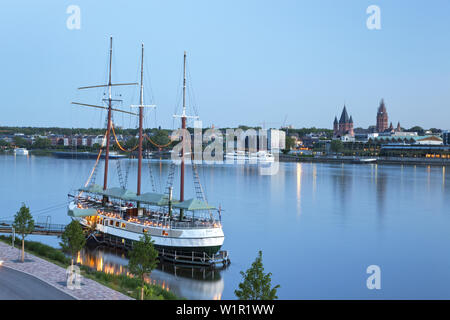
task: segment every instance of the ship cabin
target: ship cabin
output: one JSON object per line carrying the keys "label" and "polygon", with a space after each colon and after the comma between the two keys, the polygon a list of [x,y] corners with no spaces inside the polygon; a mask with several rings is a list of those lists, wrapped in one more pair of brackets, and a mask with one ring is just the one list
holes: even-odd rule
{"label": "ship cabin", "polygon": [[199,199],[189,199],[181,202],[176,199],[172,199],[166,194],[153,193],[149,192],[138,195],[132,191],[121,188],[109,188],[105,190],[100,186],[96,184],[80,189],[74,197],[77,208],[68,213],[74,217],[82,217],[89,221],[103,224],[103,219],[109,219],[108,225],[119,227],[124,221],[145,226],[150,226],[170,229],[215,228],[221,227],[221,215],[220,210]]}

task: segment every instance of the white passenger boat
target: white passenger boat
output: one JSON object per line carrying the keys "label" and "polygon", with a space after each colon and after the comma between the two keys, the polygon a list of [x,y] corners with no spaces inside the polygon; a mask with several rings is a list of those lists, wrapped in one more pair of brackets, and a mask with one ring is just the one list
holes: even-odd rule
{"label": "white passenger boat", "polygon": [[29,151],[25,148],[15,148],[14,150],[14,154],[17,155],[28,155],[29,153]]}

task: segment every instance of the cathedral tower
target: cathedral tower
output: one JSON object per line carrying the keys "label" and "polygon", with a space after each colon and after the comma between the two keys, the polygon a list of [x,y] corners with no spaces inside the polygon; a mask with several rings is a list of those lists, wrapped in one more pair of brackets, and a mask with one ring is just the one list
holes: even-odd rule
{"label": "cathedral tower", "polygon": [[388,116],[385,105],[384,100],[382,99],[379,106],[377,114],[376,127],[376,131],[379,132],[384,132],[387,128],[388,130]]}

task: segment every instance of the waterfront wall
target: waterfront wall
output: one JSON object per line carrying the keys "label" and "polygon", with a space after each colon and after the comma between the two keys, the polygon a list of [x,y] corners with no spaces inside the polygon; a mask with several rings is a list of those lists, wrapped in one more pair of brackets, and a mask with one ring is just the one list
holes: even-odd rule
{"label": "waterfront wall", "polygon": [[[424,158],[398,157],[366,157],[369,158],[376,158],[378,164],[398,164],[421,165],[429,165],[446,166],[450,166],[450,159]],[[338,163],[352,163],[355,161],[355,157],[351,156],[322,156],[306,157],[287,155],[282,154],[279,158],[280,162],[315,162]]]}

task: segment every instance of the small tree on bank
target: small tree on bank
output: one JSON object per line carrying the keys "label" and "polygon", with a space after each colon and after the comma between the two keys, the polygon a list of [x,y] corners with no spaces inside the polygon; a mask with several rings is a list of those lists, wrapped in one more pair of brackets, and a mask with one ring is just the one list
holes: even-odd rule
{"label": "small tree on bank", "polygon": [[258,251],[258,256],[249,269],[245,273],[242,271],[239,273],[243,276],[243,281],[239,285],[239,289],[235,290],[235,294],[238,299],[243,300],[273,300],[278,298],[276,294],[278,289],[281,286],[277,285],[271,288],[271,277],[272,273],[264,274],[264,268],[262,262],[262,251]]}
{"label": "small tree on bank", "polygon": [[67,225],[62,235],[61,236],[61,240],[60,244],[62,249],[70,253],[71,255],[71,265],[73,268],[74,262],[74,258],[80,250],[84,247],[86,243],[86,239],[81,226],[79,222],[75,220],[71,220],[73,221]]}
{"label": "small tree on bank", "polygon": [[158,254],[157,250],[155,249],[152,241],[150,235],[146,233],[143,237],[140,238],[140,241],[134,243],[129,255],[128,270],[134,275],[140,279],[141,283],[141,300],[145,299],[144,298],[145,276],[150,274],[156,267],[159,261],[157,260]]}
{"label": "small tree on bank", "polygon": [[16,214],[14,218],[14,221],[13,226],[15,230],[15,232],[21,235],[22,241],[22,246],[21,261],[24,262],[24,241],[26,236],[31,233],[34,229],[34,221],[30,212],[29,208],[24,205],[23,203],[20,209]]}
{"label": "small tree on bank", "polygon": [[331,141],[331,145],[330,148],[332,152],[337,153],[342,152],[342,151],[344,148],[343,142],[340,140],[339,140],[336,139]]}

